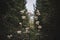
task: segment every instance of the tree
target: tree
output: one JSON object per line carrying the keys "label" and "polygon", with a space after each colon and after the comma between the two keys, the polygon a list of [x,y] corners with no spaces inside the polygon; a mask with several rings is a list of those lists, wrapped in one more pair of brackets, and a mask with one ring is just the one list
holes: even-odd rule
{"label": "tree", "polygon": [[[0,15],[1,13],[0,18],[1,16],[0,20],[1,18],[0,22],[1,26],[0,24],[0,32],[1,36],[0,40],[5,40],[6,39],[7,40],[7,35],[12,34],[18,30],[19,28],[19,23],[22,19],[21,20],[21,15],[19,11],[25,8],[24,6],[25,4],[24,5],[24,0],[0,0],[0,5],[1,3],[0,9],[1,7]],[[17,29],[17,27],[18,27],[18,28]]]}
{"label": "tree", "polygon": [[[39,9],[41,13],[41,21],[40,19],[41,23],[42,27],[44,28],[42,30],[45,36],[46,34],[50,36],[47,37],[47,40],[53,40],[55,34],[52,34],[56,32],[56,15],[57,17],[56,12],[56,8],[55,1],[53,0],[54,1],[50,0],[37,0],[37,9]],[[40,18],[40,16],[38,17]],[[45,37],[44,39],[46,39]],[[54,30],[54,31],[53,32],[53,30]]]}

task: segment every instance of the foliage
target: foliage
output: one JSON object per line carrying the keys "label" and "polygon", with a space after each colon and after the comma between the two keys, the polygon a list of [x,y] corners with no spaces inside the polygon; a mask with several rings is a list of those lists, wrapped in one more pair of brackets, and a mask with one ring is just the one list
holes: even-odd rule
{"label": "foliage", "polygon": [[[24,7],[25,3],[24,5],[24,0],[1,0],[0,3],[1,3],[1,7],[0,8],[1,8],[0,15],[1,13],[0,18],[1,16],[0,20],[1,18],[0,23],[0,31],[1,35],[5,36],[4,35],[6,36],[4,37],[2,37],[1,40],[5,40],[6,39],[7,40],[6,38],[8,34],[14,33],[15,31],[19,29],[19,22],[22,21],[21,16],[23,15],[20,14],[20,10],[22,10],[26,7]],[[5,39],[4,39],[4,38],[5,38]]]}

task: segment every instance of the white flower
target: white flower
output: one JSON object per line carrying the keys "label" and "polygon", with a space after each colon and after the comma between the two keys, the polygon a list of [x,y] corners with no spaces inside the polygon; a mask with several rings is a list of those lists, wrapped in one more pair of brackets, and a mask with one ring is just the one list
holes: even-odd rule
{"label": "white flower", "polygon": [[21,31],[17,31],[18,34],[21,34]]}
{"label": "white flower", "polygon": [[19,24],[22,25],[21,21]]}
{"label": "white flower", "polygon": [[26,29],[26,33],[29,33],[29,27],[24,28]]}
{"label": "white flower", "polygon": [[39,12],[38,8],[36,12]]}
{"label": "white flower", "polygon": [[39,10],[38,9],[36,12],[38,13],[35,14],[39,16],[40,14]]}
{"label": "white flower", "polygon": [[31,31],[27,30],[26,29],[26,33],[29,33]]}
{"label": "white flower", "polygon": [[25,8],[24,10],[19,11],[22,13],[26,12],[25,11]]}
{"label": "white flower", "polygon": [[22,16],[22,19],[26,19],[26,16]]}
{"label": "white flower", "polygon": [[28,27],[24,29],[28,30],[30,28]]}
{"label": "white flower", "polygon": [[33,17],[36,19],[34,20],[38,20],[38,17],[37,16]]}
{"label": "white flower", "polygon": [[37,13],[35,14],[39,16],[40,14],[41,13]]}
{"label": "white flower", "polygon": [[41,29],[43,27],[39,25],[38,28]]}
{"label": "white flower", "polygon": [[39,21],[36,21],[36,24],[39,25]]}
{"label": "white flower", "polygon": [[12,36],[12,34],[6,36],[10,39]]}

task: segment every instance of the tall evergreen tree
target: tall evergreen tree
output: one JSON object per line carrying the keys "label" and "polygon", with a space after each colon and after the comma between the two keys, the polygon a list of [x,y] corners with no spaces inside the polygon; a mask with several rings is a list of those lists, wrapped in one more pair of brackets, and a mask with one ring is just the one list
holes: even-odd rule
{"label": "tall evergreen tree", "polygon": [[[45,39],[48,40],[53,40],[54,39],[54,35],[56,34],[52,34],[56,32],[56,15],[57,17],[56,12],[56,5],[54,0],[53,1],[51,0],[37,0],[37,9],[39,9],[41,13],[41,21],[40,19],[41,22],[42,27],[43,27],[42,31],[44,34],[43,35],[46,35],[47,33],[48,36],[45,36],[44,39],[45,40]],[[46,37],[48,38],[46,39],[45,37]],[[40,18],[40,16],[38,17]]]}
{"label": "tall evergreen tree", "polygon": [[24,9],[25,7],[24,8],[25,3],[24,5],[24,0],[0,0],[0,15],[1,13],[0,17],[1,21],[0,19],[0,36],[1,36],[0,40],[9,40],[7,39],[7,35],[9,35],[15,33],[19,28],[19,22],[22,21],[21,15],[22,16],[20,13],[20,11]]}

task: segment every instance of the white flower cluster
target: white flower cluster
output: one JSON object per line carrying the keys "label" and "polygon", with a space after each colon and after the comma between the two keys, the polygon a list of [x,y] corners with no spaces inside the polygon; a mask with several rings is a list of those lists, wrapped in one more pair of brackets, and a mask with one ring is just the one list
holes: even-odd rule
{"label": "white flower cluster", "polygon": [[26,19],[26,16],[22,16],[22,19]]}
{"label": "white flower cluster", "polygon": [[20,31],[17,31],[18,34],[21,34],[22,31],[18,30]]}

